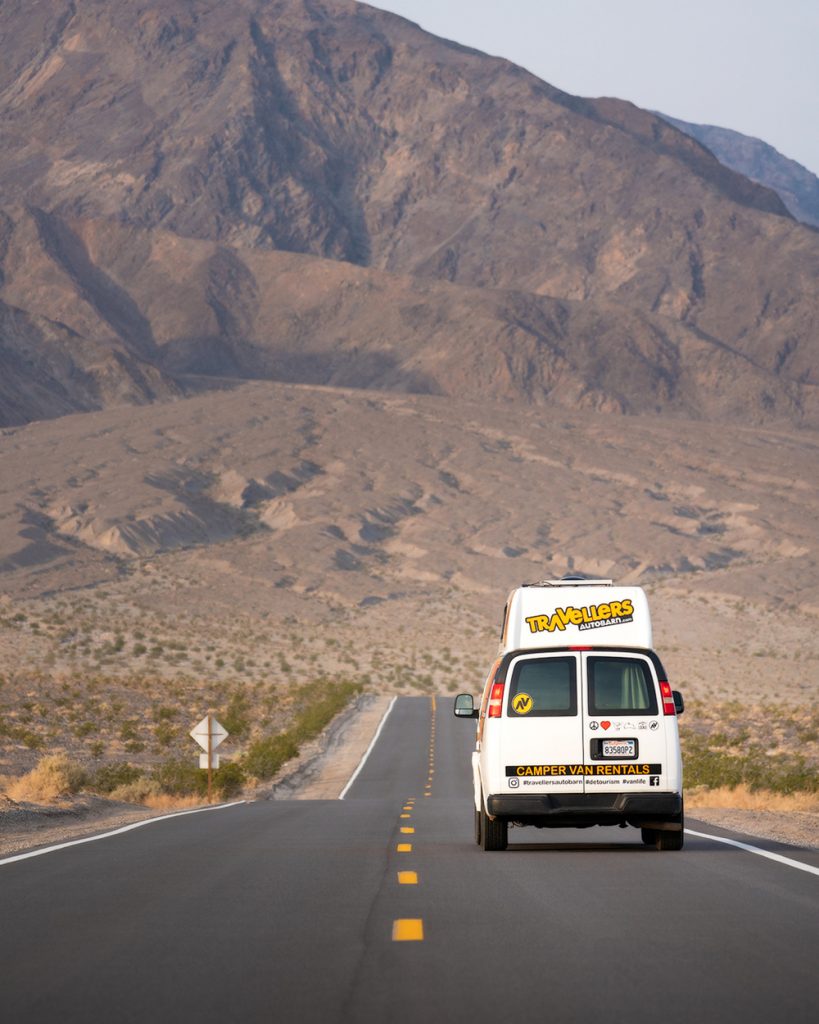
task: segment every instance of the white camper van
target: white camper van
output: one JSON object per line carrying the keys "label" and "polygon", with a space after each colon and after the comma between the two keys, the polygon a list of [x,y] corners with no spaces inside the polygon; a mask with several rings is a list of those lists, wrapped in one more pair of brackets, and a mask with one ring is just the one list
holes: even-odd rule
{"label": "white camper van", "polygon": [[476,745],[472,756],[476,841],[486,850],[505,850],[509,824],[542,827],[632,826],[640,828],[643,842],[660,850],[680,850],[683,845],[683,784],[677,717],[684,709],[682,696],[671,688],[659,658],[653,650],[648,602],[641,587],[615,586],[612,581],[571,576],[520,587],[510,594],[505,610],[499,655],[489,674],[478,709],[469,694],[457,695],[455,716],[478,719]]}

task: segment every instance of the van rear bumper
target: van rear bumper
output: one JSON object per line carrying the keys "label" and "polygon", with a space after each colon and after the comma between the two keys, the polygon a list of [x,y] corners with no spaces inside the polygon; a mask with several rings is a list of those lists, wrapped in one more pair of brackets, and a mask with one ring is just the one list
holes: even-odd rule
{"label": "van rear bumper", "polygon": [[649,827],[661,822],[681,821],[683,803],[681,794],[667,793],[639,794],[612,793],[608,794],[516,794],[490,795],[486,799],[489,816],[539,827],[552,827],[615,824],[622,822],[638,827]]}

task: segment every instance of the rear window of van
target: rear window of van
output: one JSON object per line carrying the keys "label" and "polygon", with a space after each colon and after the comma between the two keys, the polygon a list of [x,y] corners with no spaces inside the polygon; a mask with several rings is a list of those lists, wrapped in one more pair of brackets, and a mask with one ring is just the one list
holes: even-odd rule
{"label": "rear window of van", "polygon": [[573,716],[577,714],[576,662],[574,657],[550,657],[539,659],[527,659],[516,662],[512,673],[507,710],[511,717],[532,717]]}
{"label": "rear window of van", "polygon": [[589,713],[593,715],[642,714],[657,714],[658,710],[654,684],[648,664],[640,659],[609,657],[588,657]]}

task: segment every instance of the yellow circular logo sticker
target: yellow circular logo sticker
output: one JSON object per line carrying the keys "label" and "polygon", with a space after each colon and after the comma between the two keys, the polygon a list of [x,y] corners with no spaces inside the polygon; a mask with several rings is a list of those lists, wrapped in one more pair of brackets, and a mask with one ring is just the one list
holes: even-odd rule
{"label": "yellow circular logo sticker", "polygon": [[533,699],[528,693],[520,692],[513,697],[512,706],[514,711],[520,715],[526,715],[532,710],[533,704]]}

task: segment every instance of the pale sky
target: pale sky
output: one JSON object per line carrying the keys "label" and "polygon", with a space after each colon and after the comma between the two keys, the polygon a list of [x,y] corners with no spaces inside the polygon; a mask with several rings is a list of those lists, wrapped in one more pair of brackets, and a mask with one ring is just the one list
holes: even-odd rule
{"label": "pale sky", "polygon": [[515,62],[563,91],[587,97],[614,96],[690,122],[729,128],[761,139],[819,175],[819,0],[367,0],[371,5],[392,11],[420,24],[427,31]]}

